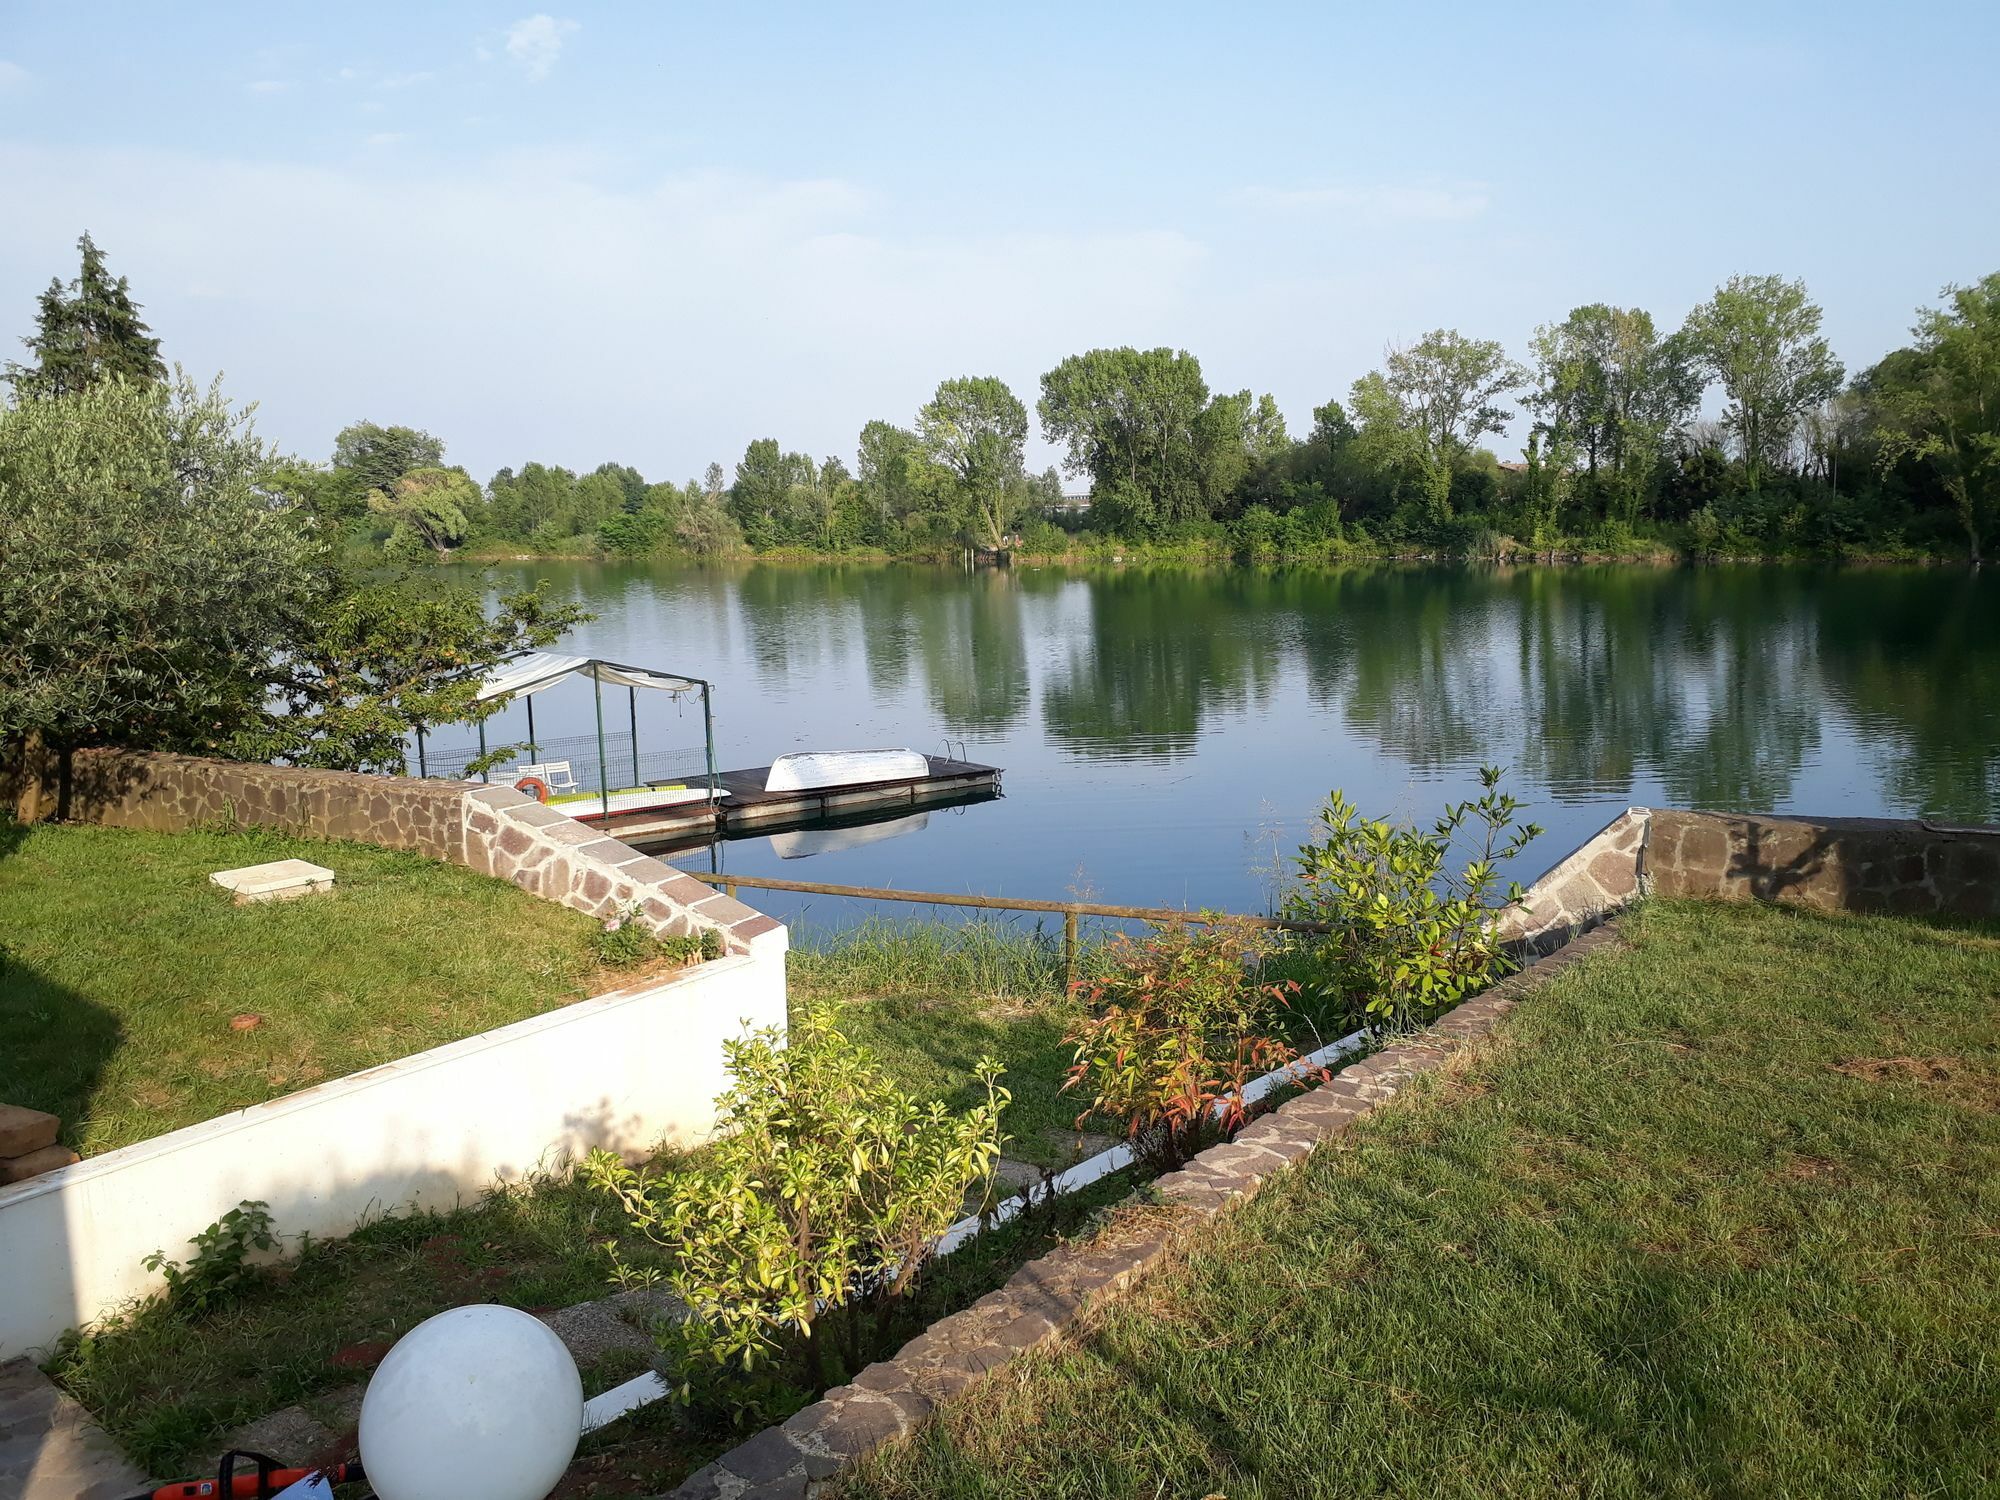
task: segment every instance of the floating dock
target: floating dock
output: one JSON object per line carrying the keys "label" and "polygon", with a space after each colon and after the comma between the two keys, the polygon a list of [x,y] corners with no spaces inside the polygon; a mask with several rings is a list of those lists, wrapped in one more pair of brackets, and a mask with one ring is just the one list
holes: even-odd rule
{"label": "floating dock", "polygon": [[[766,791],[769,766],[717,773],[717,799],[681,800],[662,806],[631,806],[641,794],[625,794],[623,807],[616,798],[608,815],[591,802],[564,805],[564,813],[629,843],[679,841],[720,832],[724,835],[772,831],[846,815],[892,812],[995,798],[1001,794],[1001,768],[938,756],[926,756],[927,773],[917,777],[802,790]],[[699,791],[699,776],[648,784]]]}

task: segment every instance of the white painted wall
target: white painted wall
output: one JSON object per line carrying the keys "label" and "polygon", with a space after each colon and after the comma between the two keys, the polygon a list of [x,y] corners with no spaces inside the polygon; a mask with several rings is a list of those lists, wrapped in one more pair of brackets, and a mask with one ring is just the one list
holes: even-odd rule
{"label": "white painted wall", "polygon": [[0,1191],[0,1361],[47,1345],[68,1327],[88,1322],[161,1285],[139,1262],[155,1248],[185,1260],[188,1238],[244,1199],[266,1200],[282,1235],[338,1236],[386,1210],[471,1203],[485,1188],[600,1144],[629,1152],[705,1136],[713,1126],[712,1102],[725,1086],[721,1043],[746,1029],[786,1023],[783,929],[748,955],[717,959],[652,987],[614,992],[93,1158]]}

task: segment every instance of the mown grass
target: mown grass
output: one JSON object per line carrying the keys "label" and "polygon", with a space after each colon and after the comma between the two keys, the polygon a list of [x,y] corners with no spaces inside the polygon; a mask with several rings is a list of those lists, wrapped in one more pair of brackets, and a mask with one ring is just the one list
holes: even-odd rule
{"label": "mown grass", "polygon": [[[64,1142],[86,1155],[102,1152],[560,1006],[613,982],[596,973],[591,920],[494,880],[410,854],[254,832],[149,833],[78,826],[7,829],[0,871],[0,1099],[59,1115]],[[208,879],[212,871],[295,856],[335,869],[337,886],[326,895],[239,907]],[[261,1017],[254,1029],[231,1029],[237,1015]]]}
{"label": "mown grass", "polygon": [[1398,1496],[1952,1496],[2000,1493],[2000,1016],[2000,935],[1753,906],[1671,905],[1630,916],[1631,951],[1602,956],[1559,980],[1512,1017],[1495,1046],[1276,1181],[1241,1213],[1223,1218],[1076,1344],[1030,1360],[949,1407],[911,1443],[886,1451],[845,1485],[848,1497]]}
{"label": "mown grass", "polygon": [[[621,1257],[638,1267],[664,1267],[664,1254],[633,1235],[612,1203],[559,1174],[448,1213],[394,1213],[259,1275],[246,1293],[222,1309],[190,1317],[153,1301],[58,1349],[49,1367],[145,1469],[163,1476],[210,1468],[227,1433],[249,1420],[294,1403],[335,1422],[329,1399],[365,1379],[368,1365],[335,1360],[341,1349],[392,1342],[417,1321],[459,1303],[495,1301],[540,1311],[603,1296],[612,1290],[605,1241],[618,1238]],[[911,929],[807,940],[792,956],[794,993],[838,1002],[851,1033],[875,1049],[888,1073],[915,1096],[970,1103],[973,1068],[982,1052],[1001,1058],[1017,1100],[1008,1117],[1011,1156],[1054,1166],[1068,1159],[1074,1103],[1055,1097],[1066,1055],[1059,1046],[1065,1020],[1059,975],[998,935]],[[298,853],[338,869],[350,905],[374,893],[373,915],[439,889],[427,877],[463,873],[374,851],[204,834],[129,842],[95,829],[60,830],[94,837],[45,841],[40,830],[0,868],[0,912],[29,882],[60,873],[59,854],[76,870],[104,867],[116,857],[144,860],[147,886],[193,908],[182,887],[211,869]],[[688,1430],[671,1412],[656,1411],[589,1441],[579,1459],[576,1493],[661,1491],[742,1435]],[[979,1295],[1125,1188],[1116,1182],[996,1234],[937,1267],[895,1332],[897,1339]],[[209,991],[167,976],[190,959],[165,912],[134,941],[100,929],[96,971],[74,954],[66,973],[106,986],[119,974],[140,974],[156,1004]],[[234,916],[304,913],[324,899],[238,909],[220,892],[223,921],[197,911],[196,940],[212,943],[236,972],[272,960],[278,935],[296,942],[315,928],[249,926],[261,939],[245,949]],[[640,1370],[644,1359],[625,1353],[586,1371],[587,1388],[601,1389]],[[207,1015],[225,1028],[237,1002],[211,996]],[[215,1027],[194,1027],[184,1044],[197,1054],[214,1040]],[[578,944],[587,953],[596,926],[579,917]],[[38,934],[37,953],[61,946],[52,934]],[[988,984],[995,993],[960,992],[965,981]],[[40,844],[37,863],[8,868]],[[418,983],[428,983],[425,963],[411,964]],[[165,1244],[163,1251],[183,1259],[188,1246]],[[51,901],[40,899],[35,920],[46,920]],[[393,966],[396,958],[344,959]],[[529,902],[566,920],[576,915]]]}

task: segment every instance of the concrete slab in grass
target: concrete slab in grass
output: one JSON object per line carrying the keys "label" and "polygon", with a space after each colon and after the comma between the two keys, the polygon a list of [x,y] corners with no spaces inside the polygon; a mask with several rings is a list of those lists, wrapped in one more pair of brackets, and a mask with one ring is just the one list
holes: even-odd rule
{"label": "concrete slab in grass", "polygon": [[286,899],[330,890],[336,880],[333,870],[299,859],[286,859],[253,866],[215,872],[209,877],[213,883],[232,892],[237,904]]}

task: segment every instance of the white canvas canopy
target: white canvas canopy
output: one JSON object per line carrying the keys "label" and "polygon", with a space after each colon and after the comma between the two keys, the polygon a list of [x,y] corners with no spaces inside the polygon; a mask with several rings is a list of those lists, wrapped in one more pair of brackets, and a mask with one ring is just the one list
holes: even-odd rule
{"label": "white canvas canopy", "polygon": [[[481,702],[522,700],[527,716],[529,760],[539,760],[533,696],[576,676],[592,680],[596,712],[597,775],[600,810],[607,817],[613,809],[606,750],[602,687],[607,684],[628,688],[632,780],[640,780],[640,766],[636,690],[700,693],[706,754],[707,790],[678,797],[659,787],[645,794],[651,802],[660,805],[717,795],[712,714],[708,684],[702,679],[580,655],[545,652],[524,652],[498,664],[480,680],[475,697]],[[478,726],[480,755],[486,754],[486,731],[483,719]],[[420,775],[423,767],[424,735],[418,728]]]}
{"label": "white canvas canopy", "polygon": [[529,696],[556,685],[576,674],[601,683],[672,692],[696,691],[701,682],[676,675],[582,656],[534,651],[502,663],[484,678],[476,696],[479,701]]}

